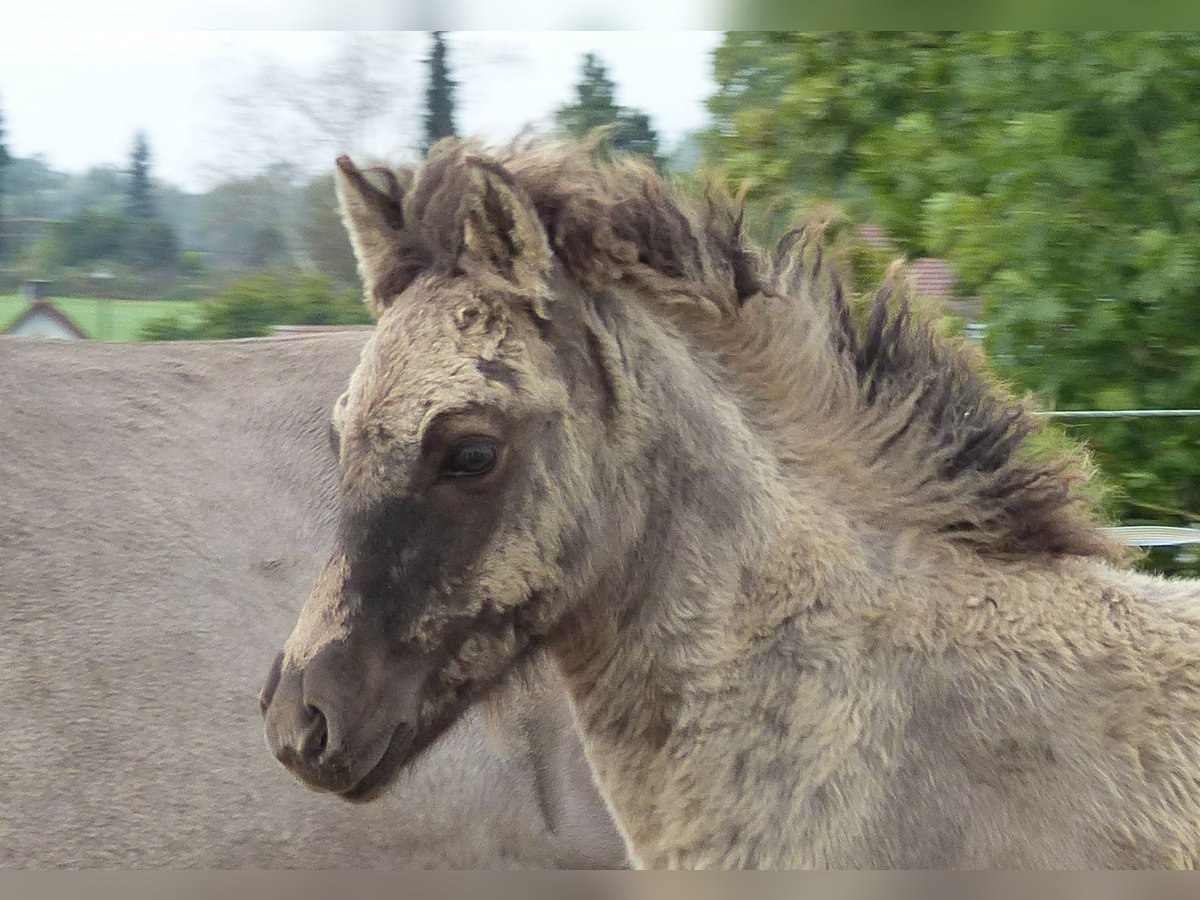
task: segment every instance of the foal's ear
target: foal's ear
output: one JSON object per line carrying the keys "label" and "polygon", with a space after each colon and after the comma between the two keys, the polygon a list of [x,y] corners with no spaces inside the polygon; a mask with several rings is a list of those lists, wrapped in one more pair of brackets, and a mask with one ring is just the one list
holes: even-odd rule
{"label": "foal's ear", "polygon": [[550,264],[551,256],[547,234],[532,204],[503,167],[489,160],[476,158],[470,161],[471,190],[462,220],[462,263],[464,267],[481,266],[496,272],[519,287],[537,288],[543,281]]}
{"label": "foal's ear", "polygon": [[409,169],[393,169],[380,166],[360,169],[346,155],[337,158],[336,189],[343,220],[352,245],[369,304],[376,313],[389,302],[392,291],[384,282],[391,279],[403,250],[401,236],[404,226],[403,200],[414,176]]}

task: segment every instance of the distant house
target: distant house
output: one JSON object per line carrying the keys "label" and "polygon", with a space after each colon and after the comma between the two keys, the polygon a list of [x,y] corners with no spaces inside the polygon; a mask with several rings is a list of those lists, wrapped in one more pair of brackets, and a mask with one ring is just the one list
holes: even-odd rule
{"label": "distant house", "polygon": [[62,339],[85,339],[89,336],[50,301],[45,299],[38,299],[33,302],[5,329],[4,334],[8,336]]}
{"label": "distant house", "polygon": [[866,224],[857,227],[857,238],[874,249],[891,252],[895,252],[895,247],[881,226],[870,224]]}
{"label": "distant house", "polygon": [[[938,301],[949,311],[960,317],[965,322],[967,336],[976,339],[982,337],[986,326],[980,321],[982,314],[982,303],[979,297],[960,298],[955,296],[955,277],[948,261],[940,258],[919,257],[909,261],[908,266],[909,281],[915,294]],[[891,253],[897,252],[895,246],[880,226],[867,224],[857,228],[857,237],[871,248]]]}

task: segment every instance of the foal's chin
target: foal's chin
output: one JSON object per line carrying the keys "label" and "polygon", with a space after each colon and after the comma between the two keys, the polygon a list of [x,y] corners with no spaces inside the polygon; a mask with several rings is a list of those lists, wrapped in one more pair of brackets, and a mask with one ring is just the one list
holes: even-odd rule
{"label": "foal's chin", "polygon": [[415,741],[411,728],[401,725],[394,733],[382,757],[359,781],[349,788],[338,793],[341,798],[351,803],[366,803],[379,797],[393,784],[402,769],[411,763],[418,754],[414,752]]}
{"label": "foal's chin", "polygon": [[351,803],[360,804],[372,801],[383,795],[405,769],[414,764],[432,744],[436,742],[448,729],[454,719],[450,719],[434,727],[422,729],[420,733],[416,733],[407,725],[402,725],[396,729],[382,757],[360,780],[348,789],[337,792],[337,796]]}
{"label": "foal's chin", "polygon": [[502,684],[502,679],[495,679],[483,684],[470,682],[459,686],[455,699],[446,705],[434,721],[423,723],[417,731],[404,723],[394,731],[387,747],[379,761],[361,779],[348,789],[337,791],[337,796],[351,803],[367,803],[381,796],[407,768],[415,764],[425,752],[459,721],[471,706],[488,696]]}

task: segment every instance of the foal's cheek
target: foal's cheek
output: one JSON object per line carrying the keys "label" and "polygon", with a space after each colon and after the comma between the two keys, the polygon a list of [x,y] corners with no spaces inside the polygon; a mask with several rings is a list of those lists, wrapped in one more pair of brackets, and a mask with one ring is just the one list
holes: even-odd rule
{"label": "foal's cheek", "polygon": [[453,483],[438,483],[429,490],[429,497],[440,518],[448,524],[447,540],[461,540],[480,530],[495,527],[504,500],[492,491],[476,491],[466,490]]}

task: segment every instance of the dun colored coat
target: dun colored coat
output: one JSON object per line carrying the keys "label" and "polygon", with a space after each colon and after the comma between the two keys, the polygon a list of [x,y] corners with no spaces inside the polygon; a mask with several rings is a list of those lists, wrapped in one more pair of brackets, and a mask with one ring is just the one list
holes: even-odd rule
{"label": "dun colored coat", "polygon": [[689,200],[639,163],[596,164],[585,149],[531,144],[490,153],[471,141],[439,144],[416,173],[339,164],[340,199],[378,325],[333,415],[340,455],[340,515],[332,552],[265,691],[267,735],[276,754],[302,781],[357,801],[375,796],[469,706],[542,647],[558,660],[598,783],[638,864],[659,867],[1170,867],[1200,863],[1200,586],[1124,572],[1070,482],[1081,475],[1069,459],[1041,459],[1027,448],[1030,412],[981,377],[971,354],[907,311],[901,275],[890,275],[860,322],[823,247],[819,222],[793,230],[770,255],[746,245],[735,205],[714,195]]}
{"label": "dun colored coat", "polygon": [[624,850],[593,787],[562,693],[516,694],[489,729],[474,712],[375,808],[356,810],[293,784],[264,751],[255,696],[270,644],[282,638],[333,534],[335,462],[328,438],[328,411],[365,338],[343,334],[308,339],[125,346],[0,339],[0,836],[0,867],[354,867],[619,866]]}

